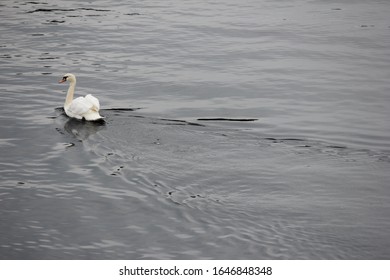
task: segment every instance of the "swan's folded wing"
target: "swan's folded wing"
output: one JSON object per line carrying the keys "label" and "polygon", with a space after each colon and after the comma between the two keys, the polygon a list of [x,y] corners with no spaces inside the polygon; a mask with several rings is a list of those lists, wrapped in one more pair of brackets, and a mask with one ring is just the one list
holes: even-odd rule
{"label": "swan's folded wing", "polygon": [[91,109],[92,105],[83,97],[79,97],[75,99],[74,99],[68,109],[68,113],[69,113],[74,116],[71,117],[81,116],[86,113]]}
{"label": "swan's folded wing", "polygon": [[98,99],[92,95],[90,94],[89,94],[85,96],[85,98],[92,106],[92,108],[91,109],[95,111],[99,111],[100,109],[100,104]]}

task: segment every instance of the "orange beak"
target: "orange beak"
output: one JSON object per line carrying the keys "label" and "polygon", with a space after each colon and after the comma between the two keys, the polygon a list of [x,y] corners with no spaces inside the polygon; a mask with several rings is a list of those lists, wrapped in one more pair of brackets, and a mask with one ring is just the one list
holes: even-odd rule
{"label": "orange beak", "polygon": [[59,80],[59,83],[63,83],[67,81],[66,80],[64,77],[63,79]]}

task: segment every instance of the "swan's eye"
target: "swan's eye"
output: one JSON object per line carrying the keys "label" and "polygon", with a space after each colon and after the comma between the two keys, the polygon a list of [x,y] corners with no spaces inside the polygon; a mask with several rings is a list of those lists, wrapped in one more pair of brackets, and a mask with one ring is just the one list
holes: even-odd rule
{"label": "swan's eye", "polygon": [[65,80],[69,77],[66,76],[64,76],[63,79]]}

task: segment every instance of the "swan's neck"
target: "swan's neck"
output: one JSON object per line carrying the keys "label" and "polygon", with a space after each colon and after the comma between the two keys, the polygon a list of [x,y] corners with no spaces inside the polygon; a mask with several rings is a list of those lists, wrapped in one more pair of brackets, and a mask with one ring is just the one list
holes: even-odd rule
{"label": "swan's neck", "polygon": [[66,99],[64,105],[64,107],[68,107],[71,103],[73,99],[74,95],[74,93],[76,82],[74,81],[72,81],[69,86],[67,93]]}

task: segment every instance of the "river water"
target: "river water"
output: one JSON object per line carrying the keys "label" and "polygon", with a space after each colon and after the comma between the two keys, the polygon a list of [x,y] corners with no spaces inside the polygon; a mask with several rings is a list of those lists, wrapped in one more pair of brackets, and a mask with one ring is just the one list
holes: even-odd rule
{"label": "river water", "polygon": [[[389,1],[262,0],[162,1],[5,1],[0,3],[0,150],[0,259],[390,259],[390,17]],[[62,111],[67,86],[56,82],[68,71],[77,75],[76,95],[91,93],[100,99],[105,123],[82,122],[67,118]]]}

